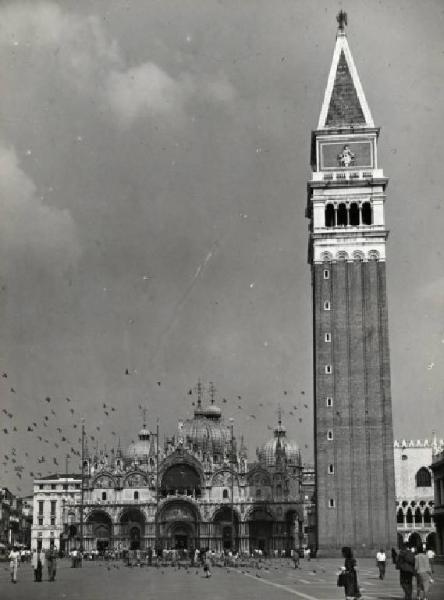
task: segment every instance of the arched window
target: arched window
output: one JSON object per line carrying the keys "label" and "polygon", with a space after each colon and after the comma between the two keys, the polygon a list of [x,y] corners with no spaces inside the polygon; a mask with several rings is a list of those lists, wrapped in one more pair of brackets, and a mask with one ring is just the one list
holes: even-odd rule
{"label": "arched window", "polygon": [[355,226],[359,226],[360,222],[359,215],[359,211],[358,204],[353,202],[350,206],[349,217],[350,225]]}
{"label": "arched window", "polygon": [[107,499],[107,495],[106,492],[102,492],[102,500],[106,500]]}
{"label": "arched window", "polygon": [[421,525],[422,523],[422,517],[421,512],[419,508],[418,507],[415,511],[414,519],[415,523],[415,525]]}
{"label": "arched window", "polygon": [[371,225],[372,223],[372,213],[371,204],[368,202],[364,202],[362,205],[362,223],[366,225]]}
{"label": "arched window", "polygon": [[262,494],[261,489],[257,489],[256,492],[256,497],[261,497]]}
{"label": "arched window", "polygon": [[138,500],[139,498],[139,493],[140,492],[136,491],[134,493],[134,500]]}
{"label": "arched window", "polygon": [[282,485],[280,484],[279,483],[276,487],[276,494],[278,497],[282,496]]}
{"label": "arched window", "polygon": [[427,507],[424,512],[424,524],[429,526],[431,522],[431,514],[429,508]]}
{"label": "arched window", "polygon": [[344,203],[340,203],[338,207],[337,218],[337,225],[340,226],[347,226],[348,224],[348,213],[346,205]]}
{"label": "arched window", "polygon": [[334,227],[335,223],[335,210],[333,204],[327,204],[325,211],[325,226],[328,227]]}
{"label": "arched window", "polygon": [[421,467],[416,474],[416,483],[417,487],[431,487],[431,475],[429,471],[426,467]]}
{"label": "arched window", "polygon": [[223,497],[224,499],[228,499],[229,495],[228,491],[229,490],[225,489],[223,491]]}
{"label": "arched window", "polygon": [[412,512],[410,507],[409,507],[406,514],[406,521],[408,525],[411,525],[413,522],[413,517]]}
{"label": "arched window", "polygon": [[403,524],[404,520],[404,517],[402,509],[400,507],[397,512],[397,523],[399,524]]}

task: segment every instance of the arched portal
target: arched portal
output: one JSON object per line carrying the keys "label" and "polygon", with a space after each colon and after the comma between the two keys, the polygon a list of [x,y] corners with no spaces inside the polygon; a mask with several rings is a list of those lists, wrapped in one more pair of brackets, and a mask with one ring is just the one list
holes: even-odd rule
{"label": "arched portal", "polygon": [[229,506],[224,506],[215,513],[213,520],[213,531],[214,545],[218,551],[223,551],[227,550],[237,551],[239,548],[239,521],[238,514]]}
{"label": "arched portal", "polygon": [[159,540],[159,544],[161,548],[174,549],[174,548],[192,550],[199,546],[199,524],[200,520],[198,510],[191,501],[183,500],[172,500],[166,502],[160,509],[158,516]]}
{"label": "arched portal", "polygon": [[273,534],[273,516],[261,507],[257,507],[252,510],[249,517],[250,553],[256,550],[261,550],[266,556],[270,555],[271,549],[271,545]]}
{"label": "arched portal", "polygon": [[95,510],[87,517],[84,535],[86,545],[86,549],[93,549],[97,550],[101,553],[108,549],[111,545],[112,535],[112,521],[110,516],[104,510]]}
{"label": "arched portal", "polygon": [[423,545],[421,537],[416,531],[409,535],[408,542],[409,547],[413,547],[417,550],[423,548]]}
{"label": "arched portal", "polygon": [[426,548],[427,550],[431,549],[432,550],[436,553],[437,549],[437,537],[435,532],[432,532],[427,535],[426,542]]}
{"label": "arched portal", "polygon": [[120,533],[124,546],[130,550],[136,550],[145,549],[144,539],[145,533],[145,518],[142,512],[139,509],[131,508],[123,512],[120,519]]}
{"label": "arched portal", "polygon": [[201,493],[201,479],[199,473],[192,465],[185,463],[176,464],[176,463],[167,469],[163,475],[161,482],[161,492],[163,497],[174,495],[185,495],[197,497],[200,497]]}

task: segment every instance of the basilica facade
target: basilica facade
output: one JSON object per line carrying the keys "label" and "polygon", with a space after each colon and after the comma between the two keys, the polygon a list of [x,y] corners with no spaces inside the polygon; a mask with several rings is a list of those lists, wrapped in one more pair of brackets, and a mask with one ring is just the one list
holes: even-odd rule
{"label": "basilica facade", "polygon": [[[248,461],[247,452],[243,439],[238,443],[234,436],[232,423],[227,423],[213,400],[204,407],[202,388],[198,385],[198,398],[193,418],[179,422],[177,432],[161,446],[158,442],[158,432],[150,431],[145,422],[136,439],[125,451],[119,447],[112,453],[84,451],[83,477],[69,476],[59,481],[54,478],[35,482],[35,500],[36,518],[32,533],[36,547],[53,545],[67,551],[82,544],[85,550],[183,549],[208,548],[218,552],[232,550],[247,553],[259,548],[267,554],[299,547],[303,543],[304,497],[302,491],[302,469],[300,451],[296,443],[287,438],[286,430],[279,418],[271,439],[257,449],[255,462]],[[83,509],[83,523],[80,516]]]}

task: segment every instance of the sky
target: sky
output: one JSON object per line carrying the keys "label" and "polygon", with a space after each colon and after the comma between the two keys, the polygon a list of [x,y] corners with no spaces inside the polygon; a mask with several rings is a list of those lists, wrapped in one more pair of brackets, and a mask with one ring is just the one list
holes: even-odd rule
{"label": "sky", "polygon": [[1,484],[20,494],[32,493],[32,475],[77,470],[81,418],[85,420],[89,445],[128,445],[142,426],[141,407],[147,407],[147,425],[154,430],[158,419],[162,437],[174,434],[178,419],[191,417],[197,380],[216,385],[216,400],[227,418],[234,418],[236,436],[244,434],[252,460],[257,446],[270,439],[280,405],[289,437],[299,442],[305,463],[313,461],[311,290],[307,259],[308,225],[305,213],[311,131],[317,125],[335,41],[337,11],[348,10],[348,39],[375,123],[381,127],[379,162],[389,180],[385,219],[390,230],[387,267],[394,432],[396,438],[430,438],[433,430],[444,438],[443,402],[444,308],[442,165],[444,150],[444,41],[444,4],[438,0],[332,2],[328,0],[230,0],[103,0],[17,1],[0,4],[0,328]]}

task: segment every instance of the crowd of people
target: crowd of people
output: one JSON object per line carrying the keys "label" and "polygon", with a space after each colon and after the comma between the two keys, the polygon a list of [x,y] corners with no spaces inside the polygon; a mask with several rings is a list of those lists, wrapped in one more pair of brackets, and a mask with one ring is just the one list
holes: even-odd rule
{"label": "crowd of people", "polygon": [[[229,551],[219,552],[204,548],[189,551],[185,549],[166,549],[154,551],[150,547],[144,552],[137,550],[124,552],[120,556],[107,554],[102,557],[106,560],[125,558],[127,566],[175,566],[179,568],[186,565],[192,567],[201,567],[206,578],[211,577],[211,570],[213,566],[238,567],[248,565],[259,569],[264,556],[262,550],[256,549],[249,554],[242,554]],[[426,551],[421,544],[415,546],[402,544],[399,550],[392,548],[391,557],[395,568],[399,570],[400,584],[406,600],[412,600],[413,592],[413,584],[416,579],[416,600],[427,600],[430,587],[433,582],[433,564],[434,552],[430,549]],[[345,600],[356,600],[362,597],[358,579],[357,562],[350,547],[343,547],[342,554],[345,563],[338,574],[337,585],[344,588]],[[49,581],[55,581],[57,566],[57,550],[52,547],[47,550],[32,550],[31,563],[33,569],[35,582],[40,582],[46,565]],[[17,574],[20,562],[23,562],[22,553],[14,546],[9,555],[11,582],[17,584]],[[385,551],[381,548],[376,555],[376,564],[380,580],[384,580],[386,572],[387,558]],[[81,565],[83,555],[78,549],[70,552],[71,566],[75,568]],[[299,568],[299,552],[295,549],[289,554],[295,568]]]}
{"label": "crowd of people", "polygon": [[[413,583],[416,579],[416,600],[427,600],[430,587],[433,582],[433,559],[435,555],[432,549],[426,550],[422,544],[409,545],[403,543],[398,550],[392,547],[392,561],[400,576],[400,585],[404,593],[405,600],[413,600]],[[357,570],[357,562],[350,547],[342,547],[342,554],[345,561],[338,575],[337,585],[344,588],[345,600],[358,600],[361,596]],[[376,563],[380,580],[384,580],[385,576],[387,559],[385,551],[381,548],[376,555]]]}
{"label": "crowd of people", "polygon": [[[48,577],[48,581],[55,581],[57,566],[57,551],[52,547],[46,551],[40,550],[33,550],[31,554],[31,563],[34,573],[34,582],[41,582],[45,564],[47,567]],[[24,562],[21,557],[21,553],[17,547],[13,547],[9,555],[11,582],[15,584],[17,583],[17,575],[20,562]]]}

